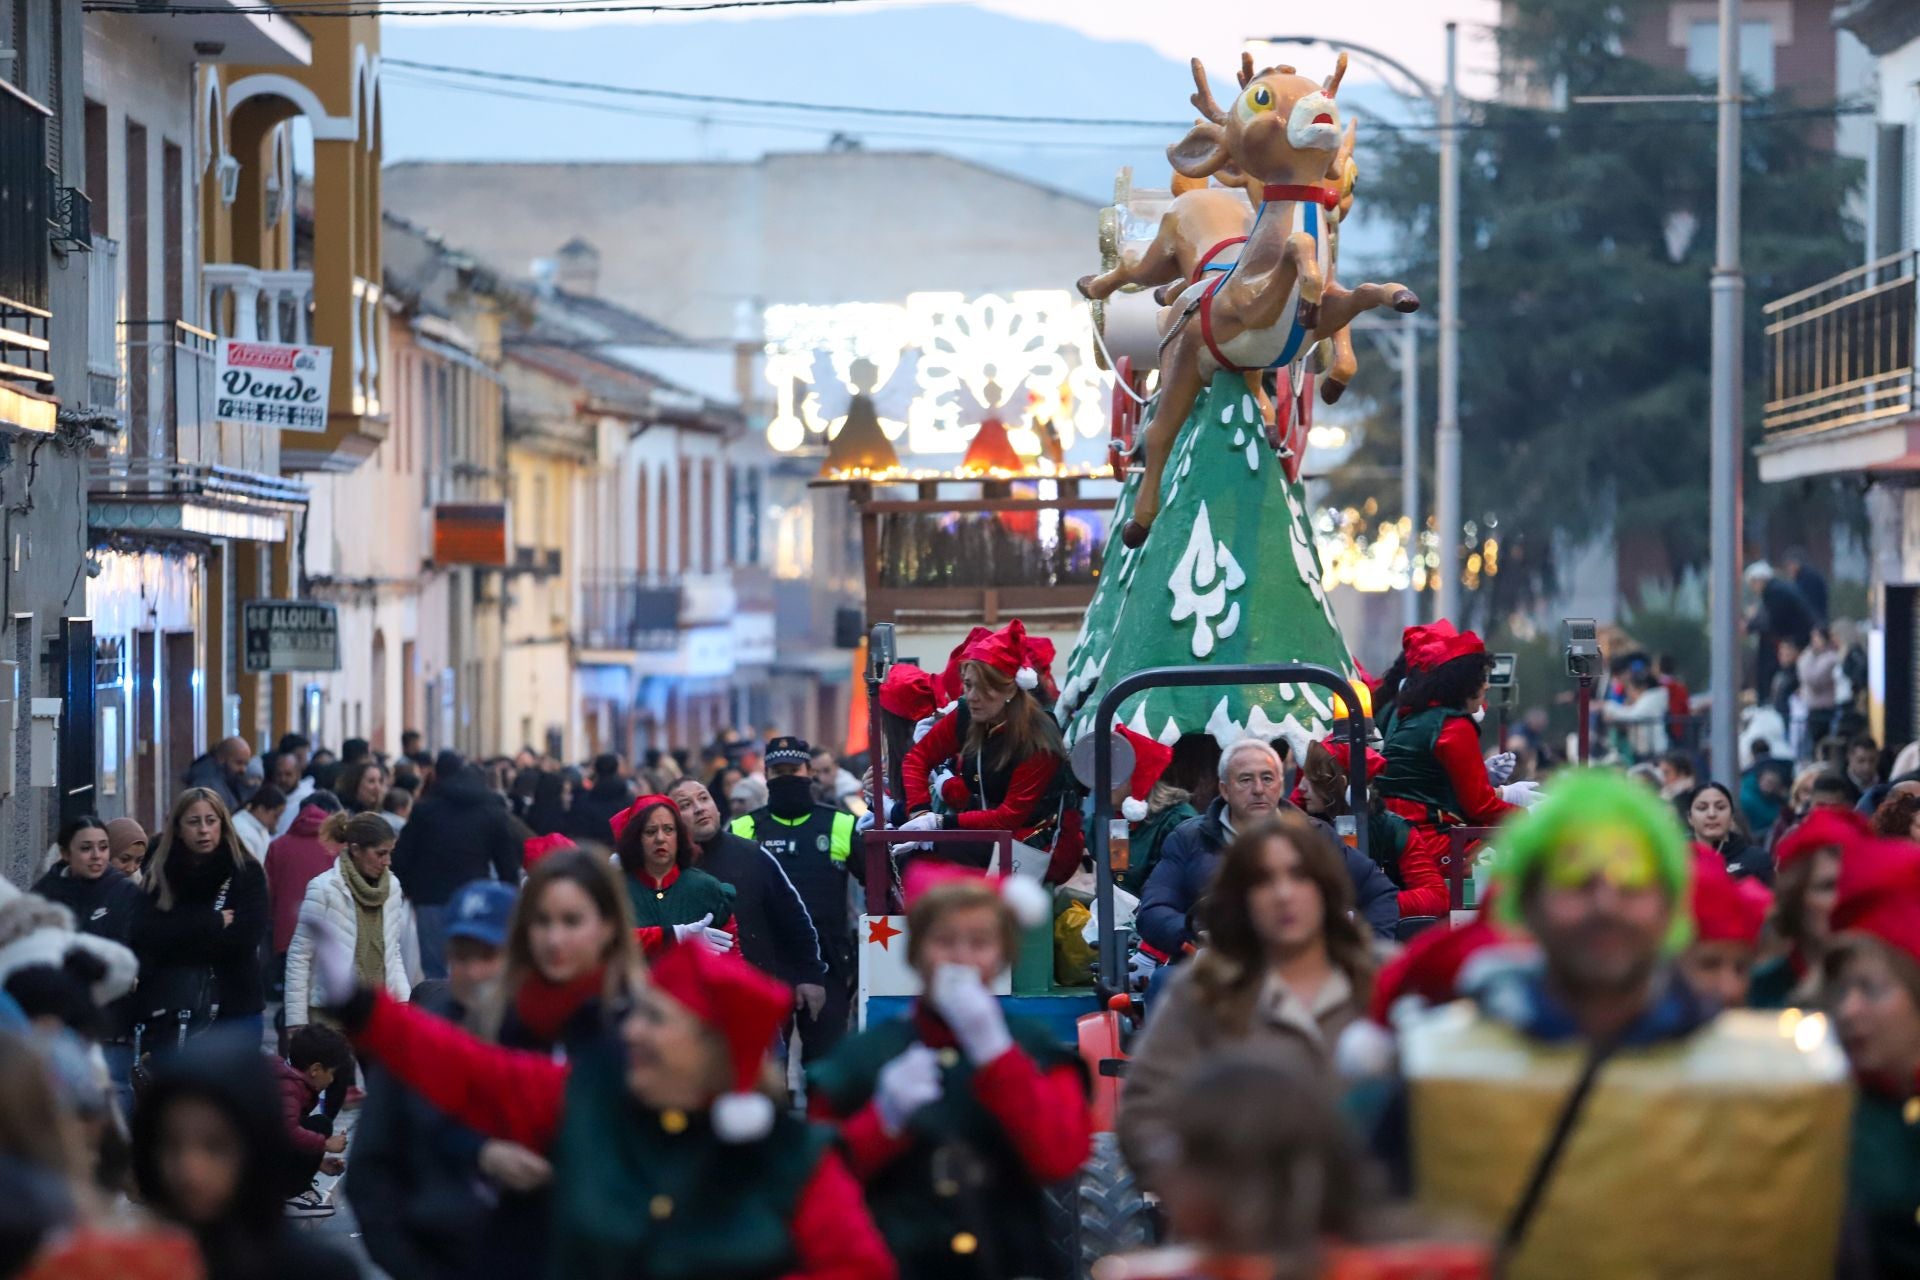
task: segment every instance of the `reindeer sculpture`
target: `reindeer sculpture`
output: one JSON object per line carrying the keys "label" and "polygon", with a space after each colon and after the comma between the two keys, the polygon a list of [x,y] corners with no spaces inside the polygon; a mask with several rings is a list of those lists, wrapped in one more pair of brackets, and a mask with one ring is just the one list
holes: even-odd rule
{"label": "reindeer sculpture", "polygon": [[1179,287],[1161,314],[1161,390],[1152,421],[1144,428],[1145,472],[1122,541],[1131,548],[1143,544],[1159,510],[1162,472],[1198,395],[1219,371],[1242,372],[1254,386],[1261,372],[1298,362],[1319,341],[1337,338],[1355,316],[1383,305],[1411,313],[1420,303],[1404,284],[1365,284],[1349,290],[1332,283],[1332,214],[1350,192],[1335,98],[1346,64],[1344,54],[1325,84],[1317,84],[1284,65],[1255,73],[1250,55],[1243,55],[1239,78],[1242,91],[1227,111],[1216,104],[1200,59],[1191,62],[1196,89],[1191,101],[1203,117],[1167,154],[1177,174],[1201,181],[1213,176],[1260,193],[1259,211],[1247,228],[1247,199],[1235,190],[1210,187],[1183,192],[1166,210],[1154,240],[1137,259],[1078,282],[1083,295],[1100,300],[1126,285]]}

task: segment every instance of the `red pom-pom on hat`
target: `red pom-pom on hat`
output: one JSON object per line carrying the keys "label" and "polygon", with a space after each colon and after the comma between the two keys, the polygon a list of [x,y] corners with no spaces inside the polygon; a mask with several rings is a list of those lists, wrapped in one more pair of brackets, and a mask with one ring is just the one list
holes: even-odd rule
{"label": "red pom-pom on hat", "polygon": [[792,1008],[792,990],[733,953],[718,953],[696,944],[671,947],[650,969],[651,983],[721,1035],[728,1049],[730,1089],[713,1103],[712,1120],[716,1134],[723,1142],[740,1143],[763,1139],[771,1130],[775,1117],[774,1103],[757,1089],[769,1045]]}
{"label": "red pom-pom on hat", "polygon": [[966,810],[972,806],[972,793],[965,780],[956,776],[950,776],[943,781],[940,789],[941,799],[950,810],[958,811]]}

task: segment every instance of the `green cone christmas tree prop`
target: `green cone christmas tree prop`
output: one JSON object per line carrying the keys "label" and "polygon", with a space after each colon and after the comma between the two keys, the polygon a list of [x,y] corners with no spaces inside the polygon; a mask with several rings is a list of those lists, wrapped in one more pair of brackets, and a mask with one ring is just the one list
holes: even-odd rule
{"label": "green cone christmas tree prop", "polygon": [[[1197,403],[1168,464],[1163,505],[1143,548],[1126,549],[1117,535],[1132,509],[1140,476],[1131,475],[1116,507],[1097,593],[1067,663],[1058,710],[1071,742],[1089,730],[1103,690],[1126,675],[1151,667],[1290,662],[1318,663],[1353,678],[1355,667],[1321,585],[1321,567],[1304,508],[1303,486],[1288,483],[1239,374],[1220,374]],[[1156,689],[1128,700],[1119,710],[1122,724],[1166,743],[1192,732],[1210,732],[1223,744],[1250,733],[1265,740],[1285,735],[1299,743],[1323,736],[1332,722],[1331,696],[1316,686],[1282,685],[1251,688]]]}

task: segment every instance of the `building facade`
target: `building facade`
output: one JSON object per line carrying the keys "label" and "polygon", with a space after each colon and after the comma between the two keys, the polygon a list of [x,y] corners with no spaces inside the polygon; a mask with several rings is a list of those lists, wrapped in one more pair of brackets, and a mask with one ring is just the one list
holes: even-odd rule
{"label": "building facade", "polygon": [[1913,180],[1920,171],[1920,106],[1912,87],[1920,78],[1920,8],[1894,0],[1851,0],[1836,7],[1835,20],[1864,44],[1873,57],[1876,132],[1868,159],[1867,260],[1797,294],[1765,301],[1767,388],[1758,465],[1762,482],[1788,483],[1818,476],[1852,476],[1861,486],[1869,527],[1871,626],[1869,634],[1870,690],[1875,737],[1900,745],[1920,736],[1920,376],[1916,334],[1920,316],[1920,217]]}

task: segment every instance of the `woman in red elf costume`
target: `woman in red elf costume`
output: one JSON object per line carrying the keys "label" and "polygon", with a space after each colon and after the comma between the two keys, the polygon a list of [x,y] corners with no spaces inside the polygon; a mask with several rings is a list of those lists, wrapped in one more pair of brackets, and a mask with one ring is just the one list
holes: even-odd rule
{"label": "woman in red elf costume", "polygon": [[1045,920],[1048,895],[1029,877],[990,878],[976,869],[922,859],[905,871],[908,957],[925,990],[907,1017],[880,1023],[849,1039],[809,1072],[809,1108],[816,1119],[835,1121],[853,1173],[866,1185],[867,1203],[905,1275],[918,1280],[970,1280],[985,1276],[1064,1280],[1066,1274],[1048,1233],[1046,1187],[1073,1174],[1086,1157],[1090,1141],[1087,1077],[1076,1055],[1045,1025],[1005,1016],[990,987],[1012,961],[1021,928]]}
{"label": "woman in red elf costume", "polygon": [[[1028,637],[1023,623],[1016,619],[1001,630],[974,639],[963,651],[960,663],[962,696],[952,710],[941,716],[906,756],[902,773],[909,817],[901,829],[1011,830],[1019,841],[1053,851],[1048,880],[1063,879],[1075,870],[1082,845],[1076,813],[1069,814],[1056,780],[1066,762],[1060,731],[1048,709],[1056,695],[1049,670],[1055,649],[1050,641]],[[938,797],[946,812],[935,812],[934,775],[943,769],[952,771]]]}
{"label": "woman in red elf costume", "polygon": [[490,1137],[508,1140],[545,1155],[553,1168],[552,1244],[546,1274],[596,1280],[892,1280],[897,1270],[830,1135],[777,1108],[762,1089],[768,1048],[792,1006],[791,990],[734,955],[691,945],[671,948],[645,980],[627,984],[599,1034],[564,1061],[485,1044],[454,1025],[358,984],[350,939],[316,917],[316,982],[364,1052],[445,1114]]}
{"label": "woman in red elf costume", "polygon": [[1390,810],[1408,821],[1425,854],[1438,852],[1449,828],[1460,825],[1490,827],[1534,801],[1538,784],[1518,781],[1496,789],[1489,777],[1489,762],[1482,758],[1478,733],[1492,660],[1479,636],[1472,632],[1456,633],[1444,620],[1431,626],[1409,654],[1409,675],[1398,689],[1395,710],[1384,740],[1385,771],[1376,783]]}

